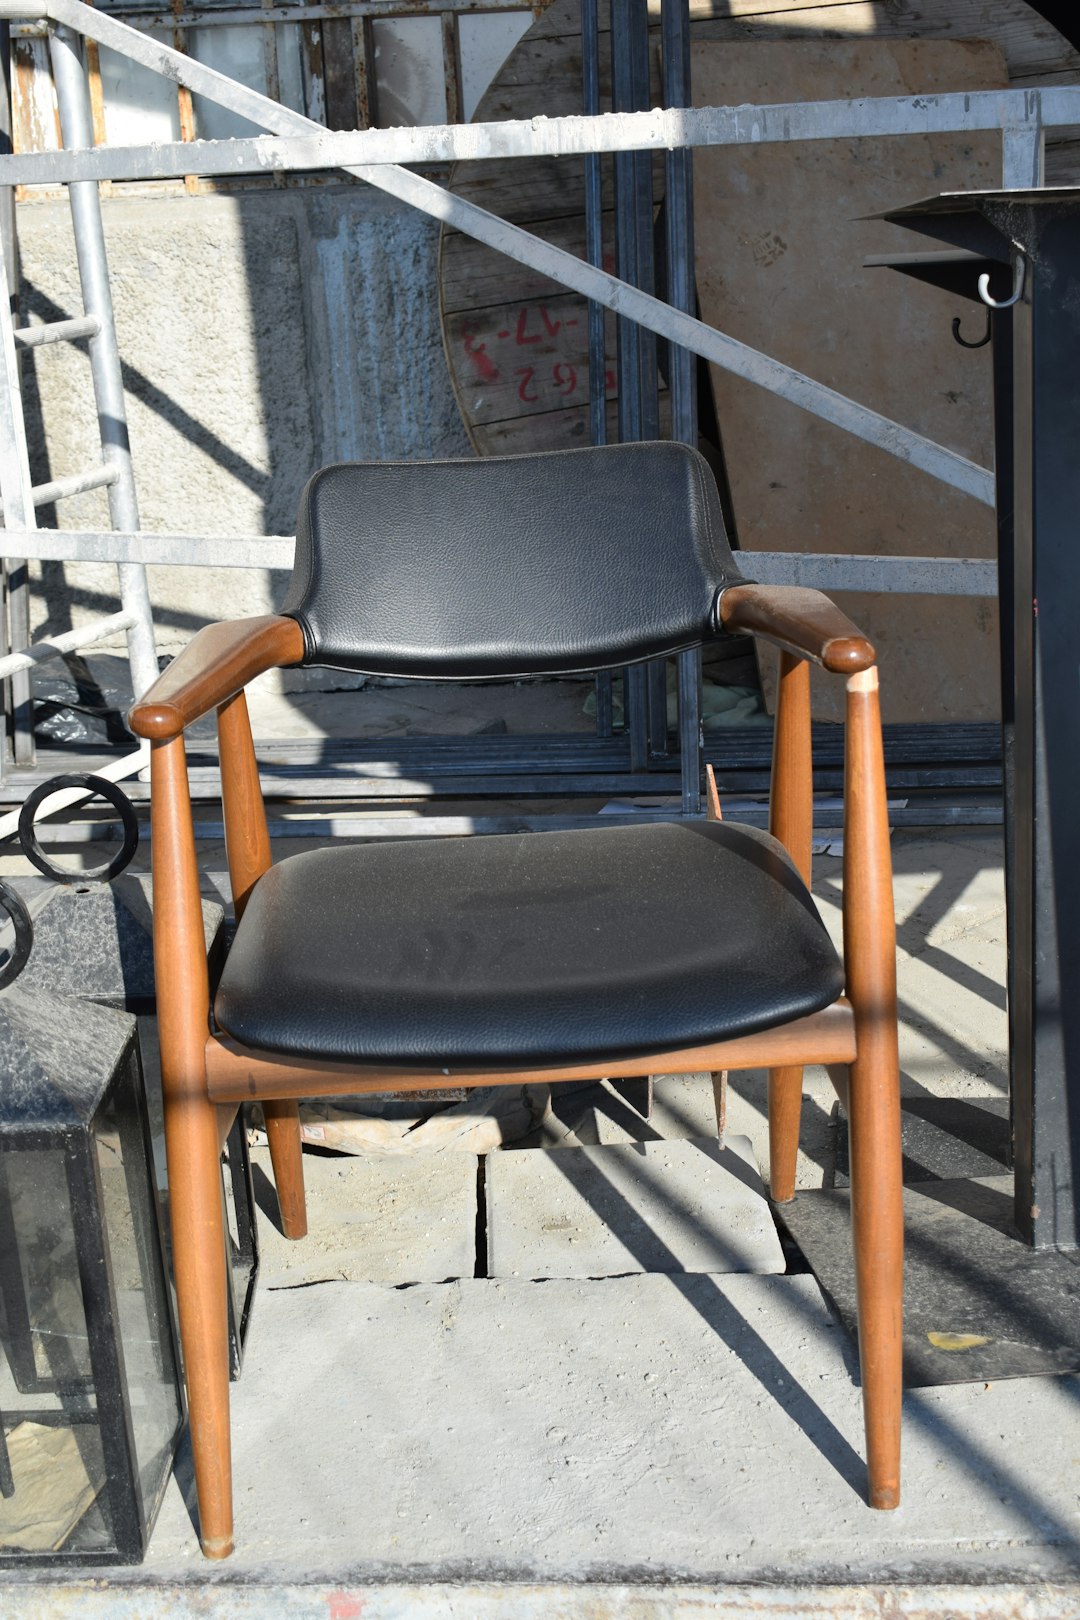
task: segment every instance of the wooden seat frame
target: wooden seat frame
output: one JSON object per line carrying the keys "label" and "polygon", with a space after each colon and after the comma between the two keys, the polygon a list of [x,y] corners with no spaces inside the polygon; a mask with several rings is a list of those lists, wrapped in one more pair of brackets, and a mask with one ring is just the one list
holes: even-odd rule
{"label": "wooden seat frame", "polygon": [[899,1503],[901,1369],[902,1205],[893,897],[877,677],[872,646],[825,596],[807,589],[739,584],[722,592],[718,616],[725,630],[763,637],[781,649],[769,824],[809,886],[812,824],[810,663],[846,677],[843,909],[846,996],[825,1011],[749,1036],[692,1048],[550,1068],[477,1073],[356,1069],[250,1050],[210,1030],[210,997],[183,732],[210,709],[217,712],[228,867],[237,917],[272,858],[244,689],[259,673],[304,662],[303,634],[296,620],[278,615],[217,624],[199,632],[131,712],[132,729],[151,742],[151,804],[155,954],[173,1247],[202,1548],[208,1558],[228,1557],[233,1545],[225,1240],[218,1162],[221,1144],[241,1102],[259,1099],[264,1110],[284,1232],[293,1239],[306,1233],[306,1219],[297,1098],[322,1094],[469,1086],[752,1067],[769,1069],[770,1193],[779,1204],[794,1197],[804,1064],[825,1064],[849,1113],[854,1247],[870,1506],[889,1510]]}

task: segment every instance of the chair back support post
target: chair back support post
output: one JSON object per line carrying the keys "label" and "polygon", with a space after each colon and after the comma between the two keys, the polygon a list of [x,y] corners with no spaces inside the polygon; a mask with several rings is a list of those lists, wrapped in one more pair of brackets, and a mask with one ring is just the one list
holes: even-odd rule
{"label": "chair back support post", "polygon": [[227,861],[235,916],[239,923],[252,888],[271,865],[271,848],[245,693],[240,691],[216,709],[220,753],[221,785]]}
{"label": "chair back support post", "polygon": [[779,674],[774,735],[769,821],[771,834],[786,848],[806,886],[810,885],[813,811],[812,788],[810,666],[806,659],[782,649],[779,658]]}
{"label": "chair back support post", "polygon": [[209,983],[190,796],[182,734],[153,744],[151,756],[151,812],[154,901],[154,937],[159,1029],[174,1260],[191,1429],[198,1442],[194,1449],[203,1552],[216,1559],[232,1551],[231,1459],[229,1425],[229,1370],[225,1234],[219,1161],[217,1110],[207,1095],[205,1048],[209,1017]]}
{"label": "chair back support post", "polygon": [[843,909],[845,974],[855,1022],[856,1050],[850,1082],[851,1200],[858,1300],[860,1352],[872,1507],[892,1509],[899,1499],[903,1220],[894,907],[877,669],[873,667],[851,676],[847,682]]}
{"label": "chair back support post", "polygon": [[[221,784],[227,858],[235,917],[239,923],[253,887],[271,865],[271,848],[245,694],[242,689],[217,708],[221,772]],[[295,1099],[267,1099],[262,1103],[283,1232],[287,1238],[295,1240],[307,1235],[307,1223],[298,1104]]]}
{"label": "chair back support post", "polygon": [[[806,659],[784,649],[780,651],[770,799],[770,832],[787,850],[806,886],[810,886],[813,814],[811,736],[810,665]],[[794,1199],[801,1118],[803,1071],[801,1065],[770,1069],[768,1082],[769,1176],[771,1197],[778,1204]]]}

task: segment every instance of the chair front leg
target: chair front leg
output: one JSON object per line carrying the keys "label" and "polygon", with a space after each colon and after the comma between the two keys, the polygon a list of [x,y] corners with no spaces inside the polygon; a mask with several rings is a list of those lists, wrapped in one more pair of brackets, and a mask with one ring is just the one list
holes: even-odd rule
{"label": "chair front leg", "polygon": [[873,667],[848,679],[845,769],[845,829],[843,903],[845,972],[855,1021],[856,1055],[850,1074],[849,1113],[852,1215],[870,1506],[889,1510],[899,1505],[902,1374],[902,1294],[903,1222],[894,908],[877,672]]}
{"label": "chair front leg", "polygon": [[209,986],[191,811],[182,736],[154,744],[151,759],[155,958],[172,1243],[202,1548],[208,1558],[225,1558],[233,1549],[229,1415],[229,1365],[225,1228],[220,1170],[217,1109],[208,1096],[204,1057],[209,1013]]}
{"label": "chair front leg", "polygon": [[[784,650],[780,656],[770,801],[770,832],[786,848],[806,885],[810,885],[813,816],[810,681],[810,668],[806,660]],[[769,1070],[768,1103],[771,1196],[776,1203],[786,1203],[794,1197],[802,1102],[803,1068],[787,1067]]]}

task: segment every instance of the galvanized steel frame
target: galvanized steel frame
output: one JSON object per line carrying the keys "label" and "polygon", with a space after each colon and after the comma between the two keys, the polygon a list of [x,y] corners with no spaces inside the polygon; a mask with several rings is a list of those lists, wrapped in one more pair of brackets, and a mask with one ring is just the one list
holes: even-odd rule
{"label": "galvanized steel frame", "polygon": [[[589,298],[591,311],[614,310],[628,349],[664,336],[673,347],[673,432],[682,439],[694,435],[693,356],[700,356],[752,381],[990,506],[994,500],[994,473],[694,319],[686,254],[671,256],[681,275],[666,304],[648,291],[648,274],[633,274],[638,286],[603,270],[591,235],[587,263],[398,165],[540,155],[581,155],[587,159],[587,186],[597,191],[599,154],[611,151],[626,174],[635,174],[648,150],[665,149],[678,233],[689,229],[689,150],[696,146],[982,130],[1002,133],[1004,184],[1017,190],[1042,184],[1044,130],[1080,122],[1080,87],[767,106],[690,109],[677,69],[685,44],[674,6],[664,6],[665,109],[598,114],[598,84],[586,65],[586,113],[580,117],[336,133],[77,0],[0,0],[0,17],[45,17],[70,56],[69,29],[268,129],[270,136],[219,142],[192,141],[153,147],[81,149],[0,159],[0,184],[62,183],[96,192],[96,181],[340,168]],[[283,537],[255,537],[225,543],[139,535],[137,516],[110,535],[56,531],[40,535],[17,504],[9,507],[12,540],[30,556],[109,557],[127,569],[155,559],[196,565],[212,547],[215,565],[283,566],[290,541]],[[909,592],[993,594],[993,565],[971,559],[804,556],[755,553],[756,577],[822,583],[833,590],[887,588]],[[623,406],[644,430],[654,414],[641,395]],[[642,103],[632,76],[619,95],[631,108]],[[594,434],[602,437],[603,395],[594,390]],[[682,741],[689,744],[695,704],[690,709]],[[591,315],[593,349],[603,329]],[[652,249],[635,239],[637,261]]]}

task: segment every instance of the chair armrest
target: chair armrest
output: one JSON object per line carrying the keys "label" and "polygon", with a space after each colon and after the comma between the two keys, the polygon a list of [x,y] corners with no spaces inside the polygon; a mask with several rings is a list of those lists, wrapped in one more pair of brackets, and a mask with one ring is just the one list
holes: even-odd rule
{"label": "chair armrest", "polygon": [[299,664],[305,655],[303,633],[298,623],[287,617],[272,615],[211,625],[198,632],[130,711],[129,724],[137,736],[160,741],[179,736],[187,725],[235,695],[256,676],[272,668]]}
{"label": "chair armrest", "polygon": [[721,593],[718,604],[718,621],[724,630],[761,636],[797,656],[806,658],[830,671],[847,675],[872,667],[876,656],[872,644],[827,596],[813,589],[800,587],[751,584],[732,585]]}

